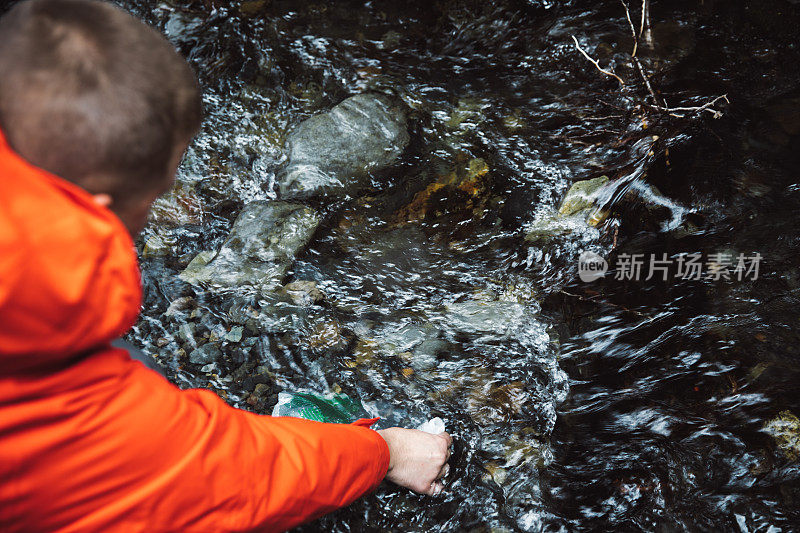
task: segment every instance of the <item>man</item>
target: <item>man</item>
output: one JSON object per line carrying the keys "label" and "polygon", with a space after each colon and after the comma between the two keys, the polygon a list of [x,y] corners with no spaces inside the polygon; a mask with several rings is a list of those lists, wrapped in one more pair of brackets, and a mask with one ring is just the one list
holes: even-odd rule
{"label": "man", "polygon": [[189,67],[159,34],[115,7],[91,0],[32,0],[18,4],[0,20],[0,531],[207,531],[284,530],[348,504],[386,479],[422,493],[437,494],[448,465],[450,437],[397,428],[377,432],[358,425],[332,425],[297,419],[265,417],[231,408],[208,390],[181,391],[110,343],[130,329],[138,314],[141,298],[139,274],[131,237],[143,228],[151,202],[170,187],[183,152],[200,125],[200,95]]}

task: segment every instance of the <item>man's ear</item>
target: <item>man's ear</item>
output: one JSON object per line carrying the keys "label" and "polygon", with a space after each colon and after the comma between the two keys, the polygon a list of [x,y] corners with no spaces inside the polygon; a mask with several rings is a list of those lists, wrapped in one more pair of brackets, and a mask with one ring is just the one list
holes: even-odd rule
{"label": "man's ear", "polygon": [[101,194],[97,194],[93,195],[93,199],[96,204],[103,207],[109,208],[113,204],[113,200],[111,196],[102,192]]}

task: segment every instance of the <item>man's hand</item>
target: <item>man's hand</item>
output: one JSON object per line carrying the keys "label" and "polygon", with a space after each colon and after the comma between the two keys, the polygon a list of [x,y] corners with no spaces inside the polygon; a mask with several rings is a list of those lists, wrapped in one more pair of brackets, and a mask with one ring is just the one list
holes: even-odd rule
{"label": "man's hand", "polygon": [[390,454],[390,462],[386,478],[395,483],[419,493],[430,495],[438,495],[444,487],[440,479],[446,476],[449,470],[448,462],[450,455],[449,448],[453,440],[447,432],[436,435],[413,429],[389,428],[377,431],[384,439],[388,446]]}

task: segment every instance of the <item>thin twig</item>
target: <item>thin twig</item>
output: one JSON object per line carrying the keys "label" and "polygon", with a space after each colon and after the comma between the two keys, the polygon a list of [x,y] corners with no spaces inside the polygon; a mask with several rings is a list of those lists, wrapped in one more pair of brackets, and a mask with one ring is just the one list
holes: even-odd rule
{"label": "thin twig", "polygon": [[712,113],[715,119],[722,117],[722,112],[712,108],[719,100],[725,100],[729,105],[731,101],[727,98],[727,94],[724,94],[713,99],[701,106],[691,107],[672,107],[672,108],[660,106],[651,106],[661,111],[667,112],[679,118],[683,118],[685,116],[676,114],[677,112],[698,113],[705,111]]}
{"label": "thin twig", "polygon": [[616,118],[624,118],[623,115],[606,115],[608,116],[594,117],[578,117],[585,121],[603,121]]}
{"label": "thin twig", "polygon": [[625,10],[627,19],[631,30],[634,41],[633,52],[632,50],[631,56],[635,58],[637,53],[638,47],[638,39],[635,28],[632,21],[629,8],[625,0],[620,0]]}
{"label": "thin twig", "polygon": [[642,3],[642,11],[640,27],[639,32],[640,39],[644,31],[645,26],[646,12],[646,4],[647,0],[643,0]]}
{"label": "thin twig", "polygon": [[641,39],[643,35],[646,43],[652,48],[653,45],[652,40],[652,35],[650,21],[649,7],[650,1],[648,0],[642,0],[642,14],[639,33],[639,38]]}
{"label": "thin twig", "polygon": [[[644,70],[638,58],[632,56],[632,61],[633,61],[639,73],[645,84],[645,85],[657,106],[661,105],[655,92],[653,89],[648,77],[645,75]],[[666,101],[665,104],[666,107]]]}
{"label": "thin twig", "polygon": [[[613,303],[609,301],[605,300],[598,301],[593,298],[584,296],[566,291],[560,288],[559,292],[564,295],[576,298],[580,300],[596,304],[604,304],[645,318],[652,319],[652,316],[642,312],[630,309],[622,305]],[[601,296],[599,293],[597,296]]]}
{"label": "thin twig", "polygon": [[573,35],[572,37],[574,41],[576,47],[589,61],[593,63],[596,68],[601,72],[608,76],[614,77],[618,80],[621,85],[625,85],[625,81],[616,74],[610,71],[603,69],[595,59],[591,58],[588,54],[579,44],[577,38]]}

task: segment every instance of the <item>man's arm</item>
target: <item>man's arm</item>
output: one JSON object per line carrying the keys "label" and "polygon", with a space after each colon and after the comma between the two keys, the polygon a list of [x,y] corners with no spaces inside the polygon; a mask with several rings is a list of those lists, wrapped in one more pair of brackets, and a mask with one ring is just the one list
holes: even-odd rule
{"label": "man's arm", "polygon": [[385,478],[418,492],[432,494],[442,489],[436,480],[444,474],[450,440],[448,435],[431,435],[420,431],[393,428],[377,432],[365,427],[264,416],[232,408],[209,390],[179,390],[158,375],[133,362],[133,369],[123,392],[115,398],[127,406],[108,405],[109,410],[120,415],[101,432],[119,443],[118,452],[122,457],[109,457],[114,463],[118,460],[129,463],[112,466],[116,476],[123,471],[129,479],[115,501],[132,503],[127,515],[137,515],[145,508],[153,530],[158,530],[160,519],[172,529],[206,531],[285,530],[346,505],[376,487]]}

